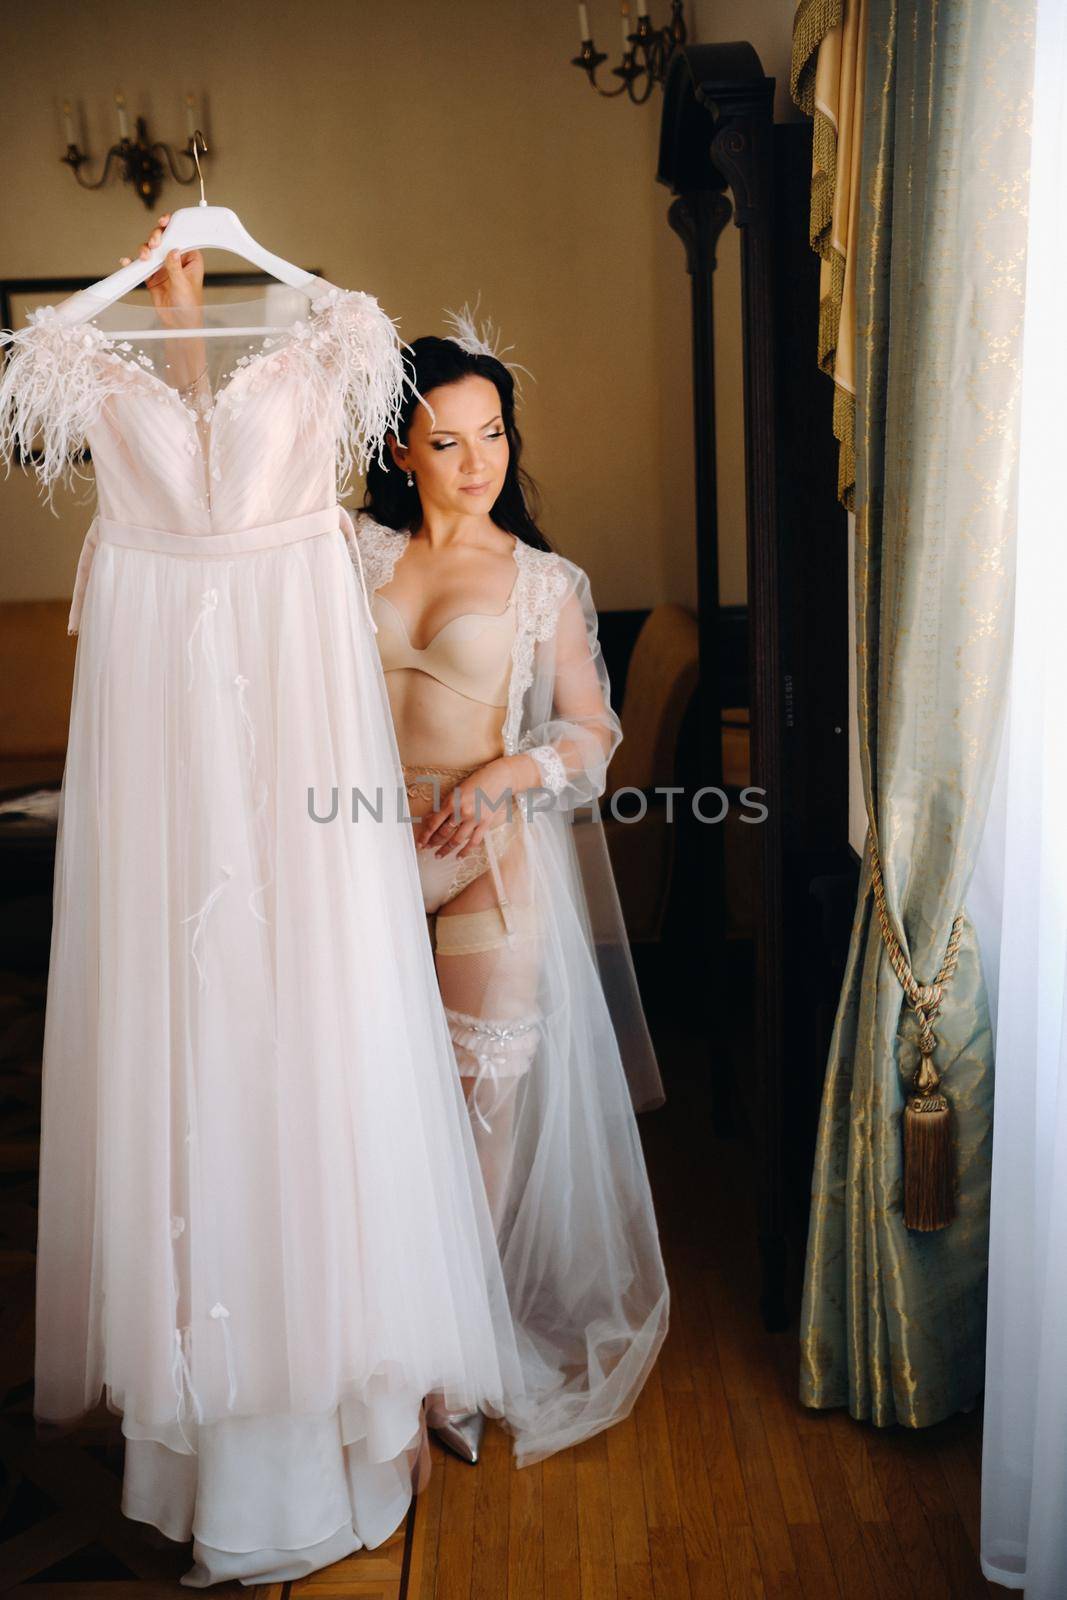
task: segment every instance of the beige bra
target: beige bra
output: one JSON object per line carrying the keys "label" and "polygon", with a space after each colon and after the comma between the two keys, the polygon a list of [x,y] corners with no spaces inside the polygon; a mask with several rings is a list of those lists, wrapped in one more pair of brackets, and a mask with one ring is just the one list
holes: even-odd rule
{"label": "beige bra", "polygon": [[399,611],[384,595],[373,593],[371,605],[377,628],[376,639],[384,671],[410,667],[422,671],[466,697],[488,705],[506,707],[513,643],[516,629],[514,584],[503,613],[463,613],[446,622],[423,649],[414,647]]}

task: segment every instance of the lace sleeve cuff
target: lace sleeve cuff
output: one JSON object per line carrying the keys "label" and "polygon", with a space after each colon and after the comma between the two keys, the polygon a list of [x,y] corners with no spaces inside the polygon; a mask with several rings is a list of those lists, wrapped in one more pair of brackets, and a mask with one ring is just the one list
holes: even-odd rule
{"label": "lace sleeve cuff", "polygon": [[525,752],[534,759],[542,776],[544,786],[551,791],[553,795],[558,795],[566,786],[568,780],[563,760],[553,746],[549,744],[532,748]]}

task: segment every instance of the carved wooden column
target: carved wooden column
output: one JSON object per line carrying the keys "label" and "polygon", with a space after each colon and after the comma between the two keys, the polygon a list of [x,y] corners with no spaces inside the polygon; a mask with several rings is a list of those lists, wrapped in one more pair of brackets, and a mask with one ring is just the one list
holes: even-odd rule
{"label": "carved wooden column", "polygon": [[[699,599],[706,783],[721,782],[721,718],[717,650],[718,589],[712,276],[717,240],[732,210],[741,238],[742,317],[752,785],[765,791],[766,820],[757,826],[754,1059],[744,1070],[756,1073],[760,1246],[763,1266],[762,1307],[767,1327],[785,1327],[785,1204],[782,1159],[783,964],[781,687],[775,437],[772,171],[773,85],[750,44],[686,46],[675,55],[666,80],[657,178],[677,195],[668,212],[670,224],[682,237],[692,281]],[[709,891],[721,893],[721,833],[709,865]],[[720,950],[710,975],[725,1030]]]}
{"label": "carved wooden column", "polygon": [[[695,449],[695,488],[700,675],[697,693],[699,785],[723,787],[721,719],[718,528],[715,400],[713,374],[713,278],[718,240],[731,215],[730,201],[721,190],[693,190],[672,201],[667,219],[684,243],[691,288]],[[698,824],[693,831],[700,846],[702,957],[709,1015],[725,1015],[725,892],[724,837],[722,827]],[[713,1050],[711,1061],[712,1115],[716,1133],[727,1137],[732,1131],[731,1083],[725,1042]]]}

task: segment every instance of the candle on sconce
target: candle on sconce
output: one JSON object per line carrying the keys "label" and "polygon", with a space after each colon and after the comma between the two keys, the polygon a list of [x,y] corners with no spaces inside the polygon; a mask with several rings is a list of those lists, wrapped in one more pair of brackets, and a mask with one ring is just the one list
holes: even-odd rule
{"label": "candle on sconce", "polygon": [[72,116],[72,108],[70,100],[65,100],[63,104],[63,113],[67,145],[72,146],[76,144],[74,128]]}
{"label": "candle on sconce", "polygon": [[128,139],[128,121],[125,107],[126,103],[124,95],[120,92],[116,92],[115,97],[117,112],[120,139]]}
{"label": "candle on sconce", "polygon": [[587,7],[585,3],[579,3],[578,7],[579,19],[580,39],[583,42],[591,38],[589,26]]}
{"label": "candle on sconce", "polygon": [[630,51],[632,48],[629,37],[631,29],[628,0],[623,0],[621,20],[621,32],[623,49],[624,53]]}
{"label": "candle on sconce", "polygon": [[191,140],[196,130],[195,101],[192,94],[187,94],[185,98],[186,111],[187,133]]}

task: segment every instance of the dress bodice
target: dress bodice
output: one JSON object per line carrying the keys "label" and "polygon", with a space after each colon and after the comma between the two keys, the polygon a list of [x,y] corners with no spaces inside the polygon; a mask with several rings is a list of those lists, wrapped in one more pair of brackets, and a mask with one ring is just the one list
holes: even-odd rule
{"label": "dress bodice", "polygon": [[129,340],[109,334],[93,323],[68,323],[54,306],[32,314],[30,324],[4,339],[14,347],[0,382],[0,454],[12,455],[39,433],[43,442],[36,469],[43,486],[76,474],[73,458],[87,440],[94,464],[99,514],[116,522],[197,535],[230,532],[300,516],[334,504],[353,468],[362,471],[396,421],[405,380],[400,341],[394,325],[371,296],[316,280],[306,314],[247,350],[215,393],[187,395],[166,382]]}

